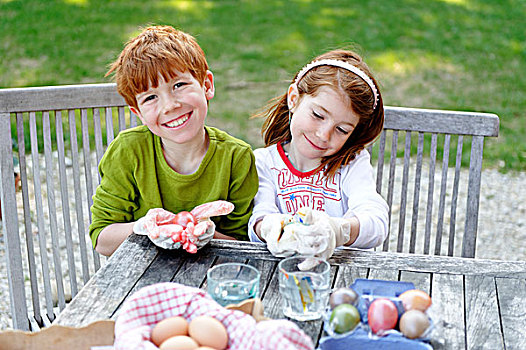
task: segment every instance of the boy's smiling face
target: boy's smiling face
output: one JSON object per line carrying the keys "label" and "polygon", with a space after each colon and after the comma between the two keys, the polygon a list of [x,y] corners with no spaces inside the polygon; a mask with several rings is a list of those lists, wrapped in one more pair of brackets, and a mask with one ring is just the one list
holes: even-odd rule
{"label": "boy's smiling face", "polygon": [[175,77],[166,81],[160,76],[159,81],[159,86],[155,87],[150,86],[148,90],[136,95],[138,109],[131,107],[132,112],[138,115],[143,124],[147,126],[152,132],[166,141],[178,144],[183,144],[204,140],[205,135],[204,124],[208,108],[208,101],[213,98],[214,94],[213,74],[208,70],[203,84],[196,80],[189,71],[183,73],[176,72]]}

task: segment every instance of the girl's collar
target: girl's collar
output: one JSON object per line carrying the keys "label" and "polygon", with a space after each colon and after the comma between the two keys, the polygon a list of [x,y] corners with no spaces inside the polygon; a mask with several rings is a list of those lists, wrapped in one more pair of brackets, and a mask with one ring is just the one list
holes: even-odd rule
{"label": "girl's collar", "polygon": [[[277,145],[277,149],[280,156],[283,161],[287,167],[292,173],[292,174],[301,178],[303,178],[311,176],[315,174],[320,171],[324,167],[321,165],[314,169],[307,172],[302,172],[295,168],[288,157],[288,153],[284,150],[282,142],[278,142]],[[286,141],[285,144],[287,143]]]}

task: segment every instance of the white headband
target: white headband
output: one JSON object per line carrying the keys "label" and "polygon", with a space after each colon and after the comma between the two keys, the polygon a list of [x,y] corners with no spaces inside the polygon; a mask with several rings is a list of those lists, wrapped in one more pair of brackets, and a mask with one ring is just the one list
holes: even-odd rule
{"label": "white headband", "polygon": [[364,81],[368,84],[372,91],[374,96],[373,110],[375,109],[377,104],[378,98],[378,92],[375,85],[371,79],[367,74],[357,67],[353,65],[343,61],[332,59],[321,59],[323,60],[314,61],[308,64],[300,70],[295,80],[294,84],[298,85],[297,84],[305,75],[309,71],[314,68],[319,66],[326,65],[333,66],[345,69],[357,75]]}

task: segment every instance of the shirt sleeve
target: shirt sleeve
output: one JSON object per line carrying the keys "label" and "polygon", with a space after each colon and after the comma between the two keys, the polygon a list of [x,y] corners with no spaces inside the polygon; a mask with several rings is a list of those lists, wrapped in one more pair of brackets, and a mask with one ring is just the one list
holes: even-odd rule
{"label": "shirt sleeve", "polygon": [[262,148],[255,151],[256,164],[259,181],[259,185],[257,193],[254,199],[254,209],[249,221],[249,227],[248,231],[250,240],[254,242],[261,242],[261,241],[254,231],[254,225],[264,217],[265,215],[273,213],[279,213],[280,211],[276,203],[277,197],[277,192],[273,180],[271,171],[272,163],[272,158],[268,149]]}
{"label": "shirt sleeve", "polygon": [[113,143],[109,146],[99,164],[100,183],[93,197],[93,204],[91,208],[92,220],[89,228],[89,232],[93,247],[96,246],[97,239],[101,231],[107,226],[114,223],[130,222],[133,221],[133,214],[137,207],[135,190],[136,186],[132,173],[129,168],[131,166],[127,151],[120,147],[120,138],[116,138]]}
{"label": "shirt sleeve", "polygon": [[356,216],[360,223],[360,229],[358,237],[351,247],[367,249],[376,247],[382,244],[386,238],[388,233],[388,207],[386,202],[376,190],[376,185],[374,180],[373,169],[370,162],[370,156],[367,150],[363,150],[356,158],[353,163],[343,168],[342,177],[343,191],[347,193],[349,209],[343,217],[349,217]]}
{"label": "shirt sleeve", "polygon": [[235,207],[234,211],[227,216],[225,220],[221,219],[219,224],[218,231],[222,233],[236,238],[242,240],[247,240],[247,227],[250,216],[252,212],[253,204],[253,199],[257,191],[258,179],[254,155],[250,148],[246,148],[241,154],[239,158],[232,164],[232,172],[228,197],[228,200],[233,203]]}

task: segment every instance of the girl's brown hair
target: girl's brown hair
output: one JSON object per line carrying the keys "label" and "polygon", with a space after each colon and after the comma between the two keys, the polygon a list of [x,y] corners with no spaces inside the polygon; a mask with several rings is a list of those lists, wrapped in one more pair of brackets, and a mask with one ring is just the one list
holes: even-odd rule
{"label": "girl's brown hair", "polygon": [[[333,59],[347,62],[357,67],[370,77],[377,89],[378,97],[375,108],[373,108],[375,100],[374,93],[367,83],[357,75],[343,68],[325,65],[316,67],[307,72],[297,84],[300,100],[306,94],[316,96],[320,88],[324,86],[329,87],[345,95],[350,99],[352,111],[359,117],[359,122],[341,149],[333,155],[322,159],[321,167],[326,167],[326,176],[333,177],[341,166],[348,164],[367,145],[376,139],[383,129],[384,115],[383,101],[377,84],[368,67],[359,55],[349,50],[334,50],[316,57],[313,61],[325,59]],[[291,135],[289,121],[289,110],[287,102],[287,93],[270,100],[267,110],[255,116],[267,117],[262,127],[262,133],[266,147],[281,142],[291,141]],[[292,81],[296,81],[297,73]]]}
{"label": "girl's brown hair", "polygon": [[160,75],[166,82],[175,76],[175,71],[184,72],[189,71],[195,79],[202,84],[205,79],[206,73],[209,68],[203,51],[192,36],[169,26],[151,26],[146,28],[136,37],[127,42],[125,47],[115,62],[113,62],[106,76],[115,73],[114,78],[117,84],[117,90],[124,98],[127,104],[133,107],[138,108],[135,96],[140,93],[147,91],[150,86],[154,87],[158,86]]}

